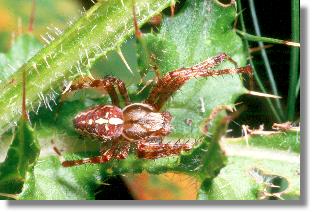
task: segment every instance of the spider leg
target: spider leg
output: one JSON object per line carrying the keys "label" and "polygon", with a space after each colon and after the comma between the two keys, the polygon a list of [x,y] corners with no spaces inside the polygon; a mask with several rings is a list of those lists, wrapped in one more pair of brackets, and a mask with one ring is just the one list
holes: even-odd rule
{"label": "spider leg", "polygon": [[129,152],[130,146],[130,142],[126,142],[128,141],[124,142],[123,142],[121,146],[121,148],[120,146],[116,152],[115,150],[114,158],[119,159],[117,160],[121,160],[127,158]]}
{"label": "spider leg", "polygon": [[100,163],[105,163],[111,160],[112,156],[113,156],[113,152],[109,150],[106,153],[99,156],[92,157],[88,158],[84,158],[79,160],[75,160],[67,161],[62,162],[62,166],[65,167],[69,167],[76,166],[84,164],[93,163],[93,164]]}
{"label": "spider leg", "polygon": [[137,39],[141,39],[142,37],[142,32],[140,31],[136,16],[135,4],[133,3],[132,9],[133,17],[133,22],[135,30],[135,35]]}
{"label": "spider leg", "polygon": [[225,111],[233,112],[234,110],[234,108],[228,105],[220,105],[214,108],[213,108],[210,114],[207,118],[203,120],[202,126],[200,128],[201,132],[206,135],[208,135],[208,131],[210,126],[212,122],[217,116],[220,112]]}
{"label": "spider leg", "polygon": [[194,66],[187,68],[181,68],[174,71],[168,73],[160,79],[152,90],[149,96],[146,100],[145,103],[152,105],[156,110],[160,110],[167,100],[191,78],[201,77],[218,76],[222,75],[235,74],[246,73],[251,74],[252,70],[250,66],[247,66],[238,68],[234,68],[219,70],[211,70],[211,69],[225,60],[228,60],[236,65],[235,61],[227,55],[223,53],[212,58],[210,58],[203,62]]}
{"label": "spider leg", "polygon": [[175,2],[176,4],[175,0],[171,0],[170,9],[171,13],[171,17],[173,17],[175,13]]}
{"label": "spider leg", "polygon": [[130,104],[130,101],[126,87],[123,81],[118,79],[114,77],[106,77],[103,79],[93,79],[89,77],[82,77],[70,84],[66,87],[62,94],[62,98],[61,99],[62,101],[67,98],[69,94],[75,91],[86,88],[94,88],[104,93],[108,93],[112,101],[113,106],[114,105],[119,106],[119,101],[118,96],[116,92],[116,88],[117,86],[119,92],[122,96],[126,104],[126,105]]}
{"label": "spider leg", "polygon": [[[147,47],[147,44],[144,38],[143,34],[140,29],[136,16],[135,4],[134,3],[132,9],[133,17],[133,21],[135,32],[135,36],[137,41],[142,48],[145,53],[145,55],[140,56],[142,57],[141,59],[145,58],[150,66],[151,69],[155,74],[156,83],[158,79],[159,79],[161,74],[159,69],[158,69],[156,65],[152,65],[155,64],[156,57],[154,54],[150,54]],[[145,78],[146,73],[140,73],[141,75],[141,80],[143,81],[144,76]],[[147,86],[150,84],[145,84],[147,85],[144,85],[143,89]]]}
{"label": "spider leg", "polygon": [[[161,138],[151,138],[153,139],[144,140],[139,141],[137,145],[137,154],[139,158],[150,159],[154,159],[162,157],[164,157],[172,155],[179,155],[182,151],[186,151],[191,149],[191,145],[186,143],[184,144],[179,144],[177,143],[173,144],[169,143],[163,144],[159,139]],[[154,139],[157,139],[156,142]]]}
{"label": "spider leg", "polygon": [[101,155],[77,160],[66,161],[62,162],[62,166],[66,167],[79,166],[77,165],[87,164],[91,164],[104,163],[108,162],[112,159],[119,159],[117,160],[125,159],[128,155],[130,144],[129,142],[114,140],[112,145],[109,149],[105,151],[101,150]]}

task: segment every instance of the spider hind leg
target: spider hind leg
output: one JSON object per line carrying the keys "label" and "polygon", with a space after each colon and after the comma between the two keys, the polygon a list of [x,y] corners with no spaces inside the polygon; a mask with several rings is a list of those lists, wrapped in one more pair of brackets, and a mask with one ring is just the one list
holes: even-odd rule
{"label": "spider hind leg", "polygon": [[163,157],[175,155],[179,155],[182,151],[187,151],[191,149],[192,147],[193,146],[187,143],[182,144],[176,143],[170,144],[172,143],[167,143],[165,144],[160,141],[139,141],[137,147],[137,154],[139,158],[148,159],[155,159]]}

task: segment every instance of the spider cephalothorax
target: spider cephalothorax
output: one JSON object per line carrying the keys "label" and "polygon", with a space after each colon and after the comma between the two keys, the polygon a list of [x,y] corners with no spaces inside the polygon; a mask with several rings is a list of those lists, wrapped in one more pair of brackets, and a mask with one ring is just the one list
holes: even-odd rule
{"label": "spider cephalothorax", "polygon": [[126,139],[130,141],[149,138],[154,137],[161,137],[165,136],[169,134],[171,129],[170,122],[172,118],[169,112],[161,112],[163,113],[158,112],[151,106],[147,104],[138,103],[134,103],[124,108],[123,112],[124,114],[124,128],[122,136]]}
{"label": "spider cephalothorax", "polygon": [[[124,82],[114,77],[106,77],[102,79],[83,78],[69,85],[65,90],[63,94],[65,96],[69,93],[84,88],[94,88],[109,94],[112,101],[112,105],[99,105],[88,109],[77,114],[73,121],[75,129],[80,132],[98,138],[103,141],[112,140],[112,147],[106,151],[102,151],[100,156],[71,161],[64,161],[62,166],[73,166],[88,163],[105,163],[112,159],[123,159],[127,157],[131,145],[135,145],[138,157],[148,159],[153,159],[166,156],[179,154],[183,151],[191,150],[191,144],[180,144],[162,143],[164,137],[170,134],[172,117],[170,113],[165,111],[160,111],[169,98],[190,79],[196,77],[218,76],[227,74],[252,73],[250,66],[229,69],[217,70],[211,70],[225,60],[234,61],[227,55],[222,53],[201,63],[188,68],[181,68],[166,74],[158,80],[145,101],[140,103],[131,103]],[[123,98],[126,105],[123,109],[120,107],[116,87]]]}

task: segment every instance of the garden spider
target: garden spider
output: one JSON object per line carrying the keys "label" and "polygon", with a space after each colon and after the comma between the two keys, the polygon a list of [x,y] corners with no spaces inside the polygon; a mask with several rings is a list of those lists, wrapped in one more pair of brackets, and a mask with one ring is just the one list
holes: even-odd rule
{"label": "garden spider", "polygon": [[[94,88],[108,93],[112,101],[112,105],[98,105],[77,114],[73,121],[75,129],[83,134],[90,135],[104,141],[111,140],[113,146],[106,151],[101,151],[101,155],[77,160],[65,161],[61,164],[65,167],[69,167],[89,163],[105,163],[113,159],[125,159],[128,155],[131,143],[136,145],[137,154],[139,158],[152,159],[173,155],[177,155],[184,151],[190,150],[192,146],[189,144],[177,144],[163,143],[163,138],[170,134],[172,117],[170,113],[165,111],[161,111],[162,107],[172,95],[186,83],[189,79],[193,78],[245,73],[251,74],[252,70],[250,66],[229,69],[217,70],[211,70],[224,61],[228,60],[236,65],[236,64],[226,53],[222,53],[214,57],[209,58],[203,62],[188,68],[180,68],[166,74],[157,81],[146,100],[140,103],[131,103],[124,82],[114,77],[107,77],[100,79],[83,78],[69,85],[62,94],[67,95],[71,92],[86,88]],[[122,110],[120,107],[116,87],[124,100],[126,105]]]}
{"label": "garden spider", "polygon": [[[188,68],[180,68],[170,72],[161,77],[159,76],[157,81],[146,100],[140,103],[131,103],[124,82],[114,77],[106,77],[103,79],[98,79],[84,78],[68,86],[63,93],[64,95],[77,90],[85,88],[95,88],[108,93],[112,101],[112,105],[99,105],[86,110],[77,114],[73,121],[75,129],[83,134],[90,135],[104,141],[112,140],[112,147],[105,151],[101,151],[101,155],[77,160],[65,161],[61,164],[65,167],[69,167],[89,163],[105,163],[113,159],[125,159],[128,155],[131,143],[136,145],[137,154],[139,158],[152,159],[173,155],[177,155],[184,151],[190,150],[192,146],[189,144],[177,144],[163,143],[163,138],[170,134],[172,117],[170,113],[165,111],[161,111],[162,107],[172,95],[184,85],[189,79],[199,77],[204,77],[244,73],[251,74],[253,69],[249,66],[238,68],[236,62],[224,52],[214,57],[209,58],[203,62]],[[236,68],[219,70],[211,70],[225,60],[227,60],[234,64]],[[135,8],[133,5],[133,15],[135,35],[138,40],[143,37],[138,25],[135,14]],[[127,105],[122,110],[119,105],[119,100],[116,91],[116,87]]]}

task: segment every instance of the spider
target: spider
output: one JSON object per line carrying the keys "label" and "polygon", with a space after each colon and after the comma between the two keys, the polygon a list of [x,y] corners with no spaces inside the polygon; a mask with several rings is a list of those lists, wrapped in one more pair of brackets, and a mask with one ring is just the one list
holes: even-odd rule
{"label": "spider", "polygon": [[[225,60],[228,60],[236,65],[237,64],[227,54],[222,53],[214,57],[209,58],[203,62],[188,68],[180,68],[170,72],[159,78],[157,82],[151,90],[146,100],[139,103],[133,103],[130,101],[126,87],[123,81],[114,77],[109,76],[102,79],[83,78],[71,84],[64,90],[63,95],[67,95],[72,92],[85,88],[94,88],[102,91],[106,93],[110,96],[112,105],[98,105],[85,110],[77,114],[73,121],[74,128],[79,132],[99,139],[103,141],[112,141],[112,147],[105,151],[101,151],[101,155],[77,160],[65,161],[61,164],[65,167],[69,167],[89,163],[105,163],[113,159],[125,159],[128,155],[130,145],[135,145],[138,158],[149,159],[154,159],[173,155],[177,155],[184,151],[190,150],[192,146],[189,144],[180,144],[162,143],[163,139],[170,134],[172,128],[170,124],[173,117],[166,111],[162,111],[163,106],[172,95],[183,86],[186,82],[192,78],[244,73],[251,74],[252,70],[249,65],[244,67],[219,70],[211,70]],[[124,100],[126,106],[122,109],[120,106],[116,88]]]}
{"label": "spider", "polygon": [[[66,87],[63,93],[63,96],[80,89],[87,88],[94,88],[102,91],[106,93],[110,96],[112,105],[98,105],[77,114],[73,121],[74,128],[79,132],[99,139],[103,141],[112,141],[112,147],[105,151],[100,149],[101,155],[77,160],[65,161],[61,164],[65,167],[69,167],[89,163],[105,163],[113,159],[125,159],[128,155],[131,144],[136,146],[137,155],[139,158],[152,159],[173,155],[177,155],[184,151],[190,150],[192,146],[189,144],[178,144],[162,143],[163,139],[170,134],[172,128],[170,124],[173,117],[166,111],[162,111],[162,107],[173,94],[183,86],[186,82],[192,78],[244,73],[251,74],[252,70],[250,66],[237,68],[236,62],[225,53],[221,53],[198,64],[188,68],[180,68],[164,75],[163,77],[157,75],[157,80],[149,95],[145,101],[138,103],[131,103],[126,87],[123,81],[111,76],[101,79],[83,78]],[[211,70],[226,60],[234,64],[236,68],[219,70]],[[143,36],[139,28],[136,18],[135,12],[135,8],[133,5],[133,18],[136,38],[140,40]],[[116,91],[116,87],[124,100],[126,106],[122,109],[119,104],[119,99]]]}

